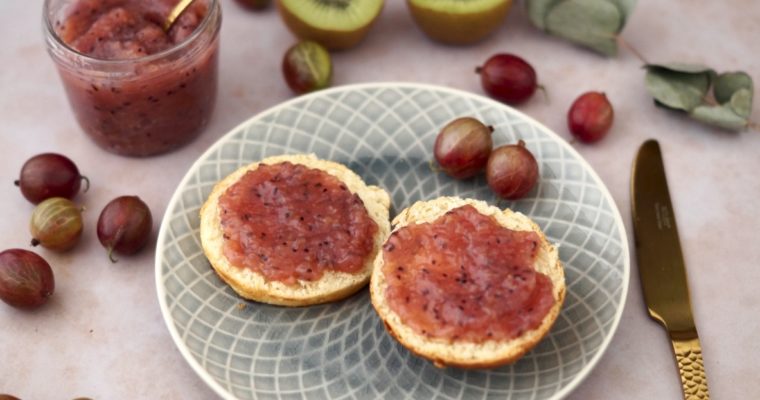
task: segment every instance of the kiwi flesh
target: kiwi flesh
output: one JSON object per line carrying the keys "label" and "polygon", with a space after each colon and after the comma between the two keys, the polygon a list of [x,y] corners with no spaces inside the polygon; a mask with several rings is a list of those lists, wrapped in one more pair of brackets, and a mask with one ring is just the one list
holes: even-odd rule
{"label": "kiwi flesh", "polygon": [[415,21],[422,31],[426,33],[429,37],[442,43],[458,45],[469,44],[482,40],[494,31],[505,19],[512,4],[512,0],[407,0],[408,6]]}
{"label": "kiwi flesh", "polygon": [[301,39],[316,41],[331,50],[339,50],[351,48],[361,42],[380,13],[384,5],[384,0],[278,0],[278,9],[285,24],[294,35]]}

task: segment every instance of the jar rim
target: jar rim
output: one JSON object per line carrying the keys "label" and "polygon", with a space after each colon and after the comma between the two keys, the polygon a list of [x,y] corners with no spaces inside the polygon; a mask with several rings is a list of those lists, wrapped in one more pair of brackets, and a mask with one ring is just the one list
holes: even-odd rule
{"label": "jar rim", "polygon": [[146,63],[164,58],[172,54],[179,52],[188,47],[206,30],[211,21],[220,11],[219,0],[209,0],[209,10],[200,23],[189,36],[176,45],[152,54],[136,58],[120,59],[105,59],[93,57],[77,50],[62,40],[56,32],[49,15],[49,7],[51,2],[56,0],[45,0],[43,8],[43,23],[45,27],[45,31],[48,41],[52,41],[54,45],[74,54],[89,63],[96,64],[111,65],[116,66],[137,63]]}

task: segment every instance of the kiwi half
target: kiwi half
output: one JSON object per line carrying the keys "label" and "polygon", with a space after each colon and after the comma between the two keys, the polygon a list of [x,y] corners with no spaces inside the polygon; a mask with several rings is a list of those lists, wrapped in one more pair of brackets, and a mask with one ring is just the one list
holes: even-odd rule
{"label": "kiwi half", "polygon": [[512,0],[408,0],[407,4],[416,23],[430,38],[448,44],[460,45],[473,43],[483,39],[496,29],[504,20],[512,4]]}
{"label": "kiwi half", "polygon": [[383,8],[384,0],[278,0],[278,9],[285,24],[297,38],[316,41],[332,50],[346,49],[355,46],[364,38]]}

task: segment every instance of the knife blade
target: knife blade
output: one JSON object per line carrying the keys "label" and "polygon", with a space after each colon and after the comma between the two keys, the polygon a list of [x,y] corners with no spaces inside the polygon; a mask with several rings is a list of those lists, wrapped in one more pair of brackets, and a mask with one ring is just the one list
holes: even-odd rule
{"label": "knife blade", "polygon": [[631,182],[631,198],[635,245],[642,288],[649,315],[665,327],[671,340],[681,379],[684,400],[709,399],[709,395],[701,348],[692,312],[685,266],[659,144],[656,140],[649,139],[642,144],[634,161]]}

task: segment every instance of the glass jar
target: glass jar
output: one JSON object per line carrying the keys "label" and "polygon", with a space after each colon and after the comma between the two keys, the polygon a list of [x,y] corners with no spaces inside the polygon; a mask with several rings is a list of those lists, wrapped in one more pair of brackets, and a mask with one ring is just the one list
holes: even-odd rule
{"label": "glass jar", "polygon": [[[186,15],[191,9],[186,10],[170,31],[177,38],[177,30],[185,30],[185,36],[167,48],[150,54],[151,39],[145,33],[152,31],[161,36],[159,15],[166,15],[177,0],[46,0],[43,13],[45,37],[48,51],[55,63],[74,114],[81,128],[101,147],[110,152],[128,156],[146,156],[167,152],[191,141],[206,127],[213,110],[216,98],[218,73],[219,34],[221,23],[221,10],[218,0],[196,0],[191,6],[196,14]],[[155,20],[156,24],[139,31],[135,27],[134,41],[110,40],[111,34],[108,29],[132,29],[132,17],[121,8],[125,3]],[[88,39],[87,54],[76,48]],[[107,51],[116,52],[114,57],[101,55]],[[124,52],[128,52],[135,57],[125,58]],[[202,16],[198,10],[205,10]]]}

